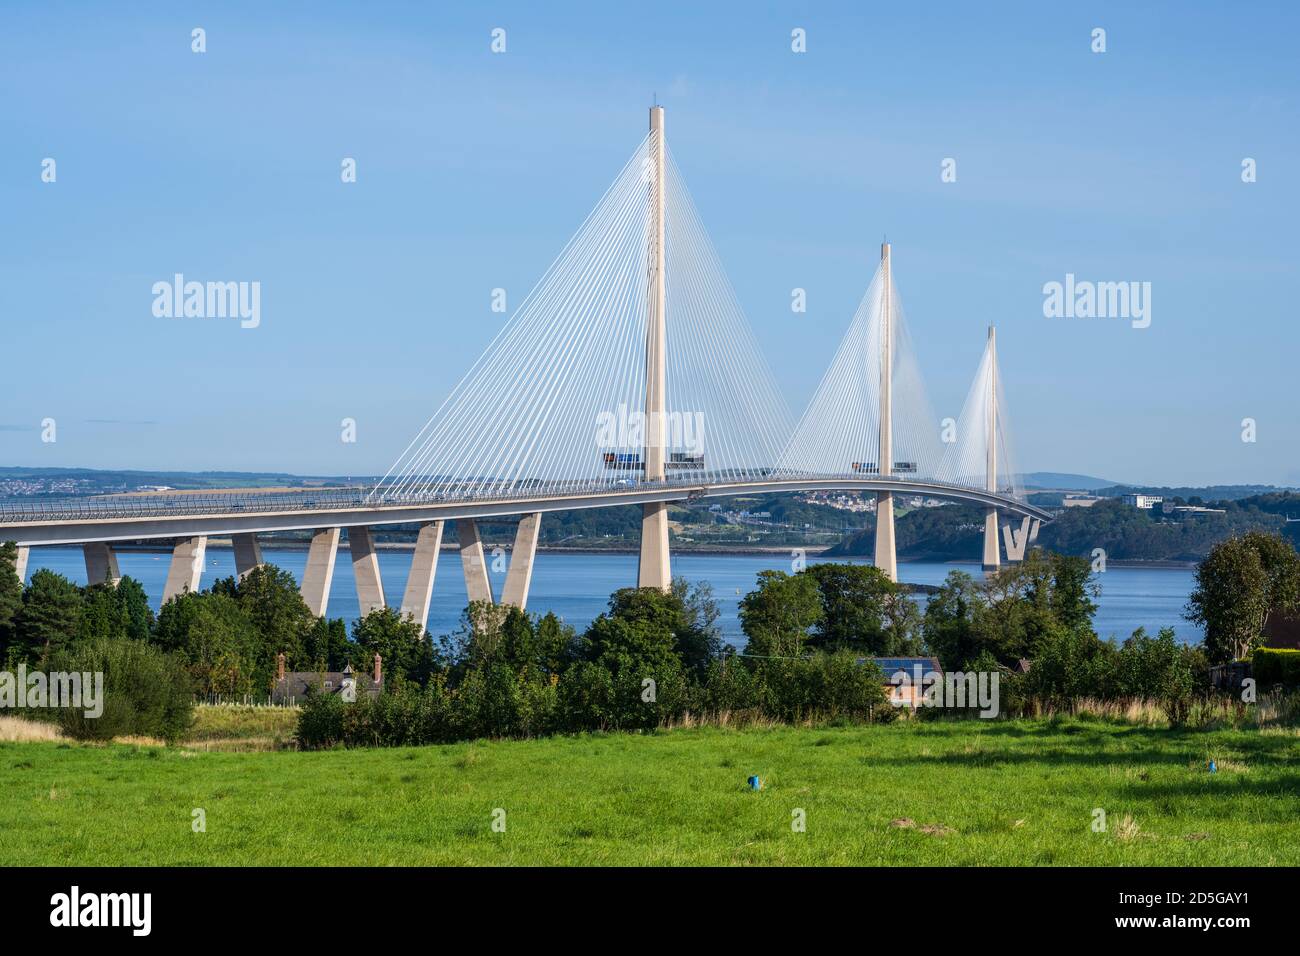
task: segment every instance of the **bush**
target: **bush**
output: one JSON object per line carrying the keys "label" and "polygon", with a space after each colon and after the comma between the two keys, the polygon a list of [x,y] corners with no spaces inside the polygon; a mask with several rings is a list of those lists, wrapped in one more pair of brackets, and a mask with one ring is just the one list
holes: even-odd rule
{"label": "bush", "polygon": [[160,738],[169,742],[179,740],[189,728],[193,719],[192,689],[185,668],[177,658],[143,642],[129,639],[99,639],[83,642],[73,649],[58,654],[51,664],[50,671],[103,673],[102,713],[97,717],[86,717],[84,707],[60,711],[60,725],[68,736],[84,740],[107,740],[117,736],[134,735]]}
{"label": "bush", "polygon": [[759,689],[752,670],[740,659],[730,657],[712,661],[706,672],[702,690],[702,698],[697,709],[714,714],[757,711],[759,707]]}
{"label": "bush", "polygon": [[672,657],[656,661],[636,658],[627,654],[604,654],[599,661],[580,661],[567,671],[559,682],[558,712],[564,728],[571,731],[649,729],[684,716],[688,702],[688,683],[679,661]]}
{"label": "bush", "polygon": [[1294,649],[1262,648],[1255,649],[1252,658],[1252,674],[1259,688],[1268,689],[1278,685],[1288,688],[1300,687],[1300,650]]}
{"label": "bush", "polygon": [[1091,631],[1053,626],[1042,637],[1038,654],[1034,657],[1030,671],[1022,682],[1027,695],[1049,705],[1073,707],[1081,698],[1107,698],[1113,696],[1116,651],[1113,645],[1098,638]]}
{"label": "bush", "polygon": [[302,749],[325,749],[344,742],[344,713],[346,705],[340,697],[334,694],[313,693],[308,695],[301,708],[298,719],[296,739]]}
{"label": "bush", "polygon": [[555,685],[529,670],[517,672],[504,663],[494,662],[470,669],[452,697],[451,720],[458,739],[481,737],[527,737],[544,735],[556,729],[557,694]]}
{"label": "bush", "polygon": [[884,688],[884,677],[875,665],[858,663],[857,656],[847,650],[833,653],[820,652],[809,657],[781,660],[762,660],[756,665],[754,674],[761,711],[765,717],[789,723],[817,720],[851,720],[892,719],[894,715]]}

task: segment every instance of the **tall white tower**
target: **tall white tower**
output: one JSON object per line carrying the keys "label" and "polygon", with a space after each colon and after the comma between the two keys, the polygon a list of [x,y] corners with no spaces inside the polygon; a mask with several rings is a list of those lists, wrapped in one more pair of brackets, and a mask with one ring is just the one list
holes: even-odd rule
{"label": "tall white tower", "polygon": [[[665,219],[665,151],[664,108],[657,106],[650,109],[650,135],[649,145],[652,173],[650,215],[650,247],[648,253],[648,316],[646,338],[646,373],[644,477],[647,482],[661,482],[665,479],[666,419]],[[668,503],[658,502],[643,505],[643,519],[638,570],[638,587],[653,587],[666,591],[671,584],[668,532]]]}
{"label": "tall white tower", "polygon": [[[990,325],[988,329],[989,373],[988,414],[986,423],[987,435],[986,462],[986,492],[997,493],[997,454],[998,422],[997,418],[998,372],[996,345],[996,328]],[[1000,563],[1000,552],[998,538],[998,513],[996,507],[986,509],[982,568],[987,572],[996,571]]]}
{"label": "tall white tower", "polygon": [[[893,464],[892,439],[892,282],[889,245],[886,241],[881,247],[882,295],[881,363],[880,372],[880,426],[878,449],[878,468],[881,477],[891,477]],[[874,564],[887,574],[891,581],[897,581],[897,565],[895,539],[895,528],[892,491],[877,492],[875,551]]]}

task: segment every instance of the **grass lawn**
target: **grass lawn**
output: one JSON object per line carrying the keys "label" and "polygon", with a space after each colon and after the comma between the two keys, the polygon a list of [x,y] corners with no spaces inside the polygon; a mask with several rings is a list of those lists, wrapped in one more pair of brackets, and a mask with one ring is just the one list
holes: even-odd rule
{"label": "grass lawn", "polygon": [[[1300,865],[1300,736],[1251,730],[1183,731],[1075,720],[1006,722],[907,722],[886,726],[728,730],[709,728],[384,750],[221,752],[114,744],[106,747],[44,741],[0,744],[0,865],[245,864],[1083,864]],[[192,809],[206,811],[206,833],[192,832]],[[1093,833],[1094,807],[1106,811],[1107,832]],[[506,810],[506,832],[491,828],[496,807]],[[791,830],[796,808],[806,814],[806,833]],[[747,788],[751,773],[765,778],[761,792]]]}

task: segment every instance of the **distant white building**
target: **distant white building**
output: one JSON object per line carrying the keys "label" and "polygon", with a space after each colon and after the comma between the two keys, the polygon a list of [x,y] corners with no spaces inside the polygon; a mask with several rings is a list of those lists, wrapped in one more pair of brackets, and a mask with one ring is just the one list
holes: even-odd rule
{"label": "distant white building", "polygon": [[1162,496],[1158,496],[1139,494],[1130,494],[1122,496],[1122,501],[1126,504],[1139,509],[1148,510],[1156,506],[1161,504],[1163,500]]}
{"label": "distant white building", "polygon": [[1167,502],[1161,505],[1163,514],[1186,515],[1217,514],[1226,514],[1226,509],[1219,509],[1200,506],[1176,505]]}
{"label": "distant white building", "polygon": [[1100,496],[1073,494],[1067,494],[1062,501],[1062,507],[1090,507],[1103,500]]}

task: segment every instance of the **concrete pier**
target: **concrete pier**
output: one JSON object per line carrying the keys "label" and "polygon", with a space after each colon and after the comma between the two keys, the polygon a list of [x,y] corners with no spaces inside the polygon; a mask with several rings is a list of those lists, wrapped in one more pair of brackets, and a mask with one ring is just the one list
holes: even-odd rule
{"label": "concrete pier", "polygon": [[117,585],[121,578],[116,555],[111,546],[104,542],[91,542],[82,546],[87,574],[88,585],[103,584]]}
{"label": "concrete pier", "polygon": [[532,513],[522,516],[517,531],[502,596],[502,603],[515,606],[522,610],[526,605],[539,536],[541,513]]}
{"label": "concrete pier", "polygon": [[494,600],[482,543],[476,521],[472,519],[463,519],[457,521],[457,532],[460,543],[460,554],[469,603],[485,601],[490,603]]}
{"label": "concrete pier", "polygon": [[30,555],[30,547],[24,546],[18,546],[17,551],[15,570],[20,583],[25,581],[26,571]]}
{"label": "concrete pier", "polygon": [[353,526],[348,529],[349,543],[357,595],[362,616],[386,606],[377,554],[375,550],[369,526]]}
{"label": "concrete pier", "polygon": [[205,536],[180,539],[175,543],[163,593],[163,603],[185,593],[198,591],[204,566],[207,540]]}
{"label": "concrete pier", "polygon": [[419,623],[422,631],[426,628],[444,525],[441,520],[422,525],[418,533],[416,544],[400,610],[402,617],[410,617]]}
{"label": "concrete pier", "polygon": [[236,571],[240,580],[255,568],[263,563],[260,545],[255,534],[250,533],[232,535],[232,542]]}
{"label": "concrete pier", "polygon": [[300,588],[300,592],[305,602],[315,616],[322,617],[325,613],[328,603],[341,529],[336,527],[320,530],[314,534],[309,547],[307,563]]}

